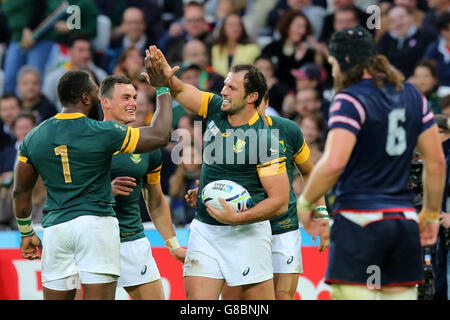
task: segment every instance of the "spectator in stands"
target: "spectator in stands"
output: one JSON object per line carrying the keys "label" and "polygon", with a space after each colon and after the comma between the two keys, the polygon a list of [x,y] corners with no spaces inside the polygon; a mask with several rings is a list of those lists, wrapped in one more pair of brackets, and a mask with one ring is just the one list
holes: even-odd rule
{"label": "spectator in stands", "polygon": [[413,74],[415,65],[422,57],[428,45],[437,38],[429,33],[418,28],[415,24],[412,12],[408,8],[401,6],[395,6],[389,10],[388,14],[389,20],[389,31],[381,36],[378,46],[378,52],[386,56],[392,64],[404,74],[405,78],[409,78]]}
{"label": "spectator in stands", "polygon": [[278,113],[282,113],[282,105],[284,97],[288,94],[289,90],[287,86],[283,85],[275,76],[275,66],[269,57],[261,56],[255,60],[255,65],[264,76],[266,80],[268,88],[269,100],[269,105],[275,109]]}
{"label": "spectator in stands", "polygon": [[[150,41],[145,32],[146,30],[146,22],[144,16],[144,12],[140,9],[135,7],[131,7],[124,10],[121,28],[123,31],[122,35],[112,40],[110,44],[110,48],[108,50],[108,62],[105,69],[110,73],[112,73],[117,63],[119,58],[126,49],[133,47],[137,49],[141,52],[141,57],[145,56],[145,51],[150,45],[156,43]],[[102,62],[102,67],[105,65]]]}
{"label": "spectator in stands", "polygon": [[208,51],[206,45],[201,41],[196,39],[192,39],[185,44],[183,48],[182,57],[183,64],[188,63],[192,63],[197,65],[203,68],[201,77],[200,75],[199,89],[206,91],[210,91],[215,93],[220,94],[223,87],[224,81],[224,77],[223,77],[215,72],[210,63],[210,59]]}
{"label": "spectator in stands", "polygon": [[313,5],[310,0],[279,0],[276,5],[274,9],[269,13],[268,20],[268,25],[274,29],[281,18],[287,11],[292,10],[301,11],[307,18],[310,22],[312,26],[312,34],[315,39],[319,39],[322,32],[323,24],[326,13],[325,9],[320,6]]}
{"label": "spectator in stands", "polygon": [[23,66],[20,70],[18,76],[18,89],[21,100],[22,109],[31,113],[35,116],[37,124],[53,116],[57,113],[57,109],[41,92],[41,78],[39,72],[35,67],[29,66]]}
{"label": "spectator in stands", "polygon": [[251,41],[246,31],[242,20],[238,14],[232,13],[225,18],[216,41],[212,49],[212,66],[215,71],[222,76],[226,77],[231,67],[240,64],[253,64],[255,59],[260,55],[261,51],[259,45]]}
{"label": "spectator in stands", "polygon": [[12,94],[4,94],[0,99],[0,131],[2,134],[0,145],[1,148],[15,141],[16,139],[13,130],[12,125],[13,121],[17,115],[21,112],[22,108],[21,108],[19,99],[16,95]]}
{"label": "spectator in stands", "polygon": [[302,117],[296,117],[295,120],[300,127],[302,131],[304,138],[310,149],[312,161],[315,163],[320,159],[323,149],[324,125],[323,120],[320,113],[314,112],[309,114]]}
{"label": "spectator in stands", "polygon": [[125,76],[131,80],[136,87],[138,82],[141,77],[141,73],[144,69],[144,59],[142,55],[140,50],[134,47],[130,47],[123,52],[120,56],[114,69],[114,74],[119,74]]}
{"label": "spectator in stands", "polygon": [[[36,119],[31,113],[25,111],[16,116],[13,121],[12,126],[14,134],[17,138],[16,142],[0,150],[0,155],[2,159],[2,163],[0,167],[0,229],[4,228],[8,229],[12,228],[17,229],[12,203],[13,172],[19,148],[25,137],[37,124]],[[40,223],[42,218],[42,211],[46,198],[46,191],[41,178],[39,178],[32,195],[33,207],[33,223]]]}
{"label": "spectator in stands", "polygon": [[422,28],[426,31],[432,33],[436,36],[438,36],[440,31],[437,25],[437,20],[441,14],[446,13],[450,11],[450,0],[427,0],[427,2],[429,9],[426,13],[424,18],[422,22]]}
{"label": "spectator in stands", "polygon": [[320,66],[314,63],[307,63],[298,69],[291,70],[292,75],[296,78],[296,92],[306,89],[314,89],[321,92],[321,84],[327,79],[327,75],[324,69]]}
{"label": "spectator in stands", "polygon": [[291,90],[295,90],[295,80],[290,71],[293,69],[299,68],[305,63],[310,62],[314,62],[315,58],[315,51],[308,46],[307,38],[312,34],[312,27],[307,17],[299,11],[287,11],[280,19],[277,28],[281,36],[281,40],[276,40],[267,45],[262,51],[262,55],[270,57],[271,61],[276,65],[276,78]]}
{"label": "spectator in stands", "polygon": [[439,104],[440,99],[437,93],[437,90],[439,83],[437,76],[437,70],[435,61],[431,60],[421,60],[417,65],[414,71],[411,81],[414,85],[426,98],[429,106],[434,113],[441,113],[441,110]]}
{"label": "spectator in stands", "polygon": [[230,14],[235,13],[242,17],[245,13],[245,11],[247,6],[246,1],[236,0],[214,0],[212,1],[208,1],[205,5],[205,11],[208,4],[215,3],[214,17],[213,28],[213,33],[215,37],[217,37],[220,29],[226,17]]}
{"label": "spectator in stands", "polygon": [[440,32],[440,38],[436,41],[430,44],[427,48],[424,55],[424,59],[430,59],[434,60],[437,64],[437,73],[440,85],[450,87],[450,54],[449,50],[450,46],[450,13],[446,12],[441,14],[437,20],[437,25]]}
{"label": "spectator in stands", "polygon": [[295,99],[295,108],[296,116],[305,117],[313,113],[319,113],[321,109],[321,100],[316,90],[312,88],[305,88],[297,92]]}
{"label": "spectator in stands", "polygon": [[[138,8],[143,13],[144,21],[147,22],[144,31],[148,43],[152,44],[156,44],[165,31],[162,16],[161,0],[121,0],[117,1],[103,0],[99,0],[105,2],[114,7],[108,10],[121,13],[126,11],[126,7],[131,8]],[[115,41],[126,33],[127,26],[123,23],[112,30],[112,41]],[[125,10],[121,8],[125,2]],[[124,22],[124,16],[122,16],[122,22]],[[118,4],[119,8],[115,8]],[[133,26],[137,28],[137,25]]]}
{"label": "spectator in stands", "polygon": [[32,32],[47,15],[50,9],[46,1],[20,0],[3,2],[1,9],[4,13],[11,36],[11,40],[6,52],[4,67],[4,76],[3,91],[6,93],[16,93],[16,87],[17,81],[16,77],[19,70],[24,64],[32,65],[36,67],[41,75],[44,75],[47,62],[54,43],[47,34],[37,40],[33,37]]}
{"label": "spectator in stands", "polygon": [[[325,16],[323,24],[323,28],[320,37],[320,42],[328,43],[329,40],[334,32],[344,29],[346,27],[353,27],[358,25],[367,26],[367,19],[369,18],[369,14],[355,6],[354,0],[332,0],[335,11]],[[339,12],[339,17],[338,22],[336,18]]]}
{"label": "spectator in stands", "polygon": [[95,75],[98,81],[102,81],[107,76],[106,72],[92,63],[91,58],[91,45],[89,37],[80,34],[72,36],[69,42],[69,62],[49,73],[46,77],[44,82],[43,91],[44,94],[57,108],[59,112],[61,109],[61,105],[58,99],[57,92],[57,85],[62,75],[69,70],[75,70],[90,69]]}
{"label": "spectator in stands", "polygon": [[198,156],[201,160],[201,150],[197,150],[194,143],[183,148],[182,155],[182,162],[177,167],[175,172],[170,179],[170,190],[172,219],[174,224],[183,226],[191,222],[195,215],[195,208],[193,208],[186,202],[184,197],[188,190],[191,189],[197,188],[196,181],[200,179],[201,163],[197,163],[194,161]]}
{"label": "spectator in stands", "polygon": [[212,33],[209,31],[209,26],[205,18],[204,5],[195,1],[189,1],[184,7],[183,22],[174,22],[170,27],[170,28],[159,41],[158,46],[164,53],[170,65],[171,64],[176,64],[180,62],[182,58],[181,55],[184,44],[191,39],[198,39],[205,43],[210,51],[214,40]]}
{"label": "spectator in stands", "polygon": [[450,95],[447,95],[441,98],[439,103],[442,113],[443,114],[449,118],[450,118]]}

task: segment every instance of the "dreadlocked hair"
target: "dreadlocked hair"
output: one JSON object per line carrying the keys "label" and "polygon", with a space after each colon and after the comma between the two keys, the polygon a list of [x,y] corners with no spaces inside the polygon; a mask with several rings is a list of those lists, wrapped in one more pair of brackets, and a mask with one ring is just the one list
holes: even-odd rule
{"label": "dreadlocked hair", "polygon": [[352,68],[342,73],[339,81],[337,82],[335,90],[338,92],[359,82],[363,78],[364,70],[366,70],[372,77],[372,79],[376,86],[380,88],[386,84],[390,84],[396,87],[399,91],[403,89],[403,82],[405,78],[403,74],[393,66],[391,65],[386,57],[382,55],[376,55],[369,58],[366,62],[359,64]]}

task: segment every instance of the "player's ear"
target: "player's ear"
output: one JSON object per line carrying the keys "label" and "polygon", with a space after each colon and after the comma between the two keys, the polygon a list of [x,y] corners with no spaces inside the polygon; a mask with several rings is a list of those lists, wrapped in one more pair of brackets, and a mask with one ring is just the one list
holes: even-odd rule
{"label": "player's ear", "polygon": [[247,97],[247,103],[250,104],[254,104],[257,100],[259,96],[258,92],[252,92],[254,93],[250,93]]}
{"label": "player's ear", "polygon": [[109,99],[105,97],[103,97],[99,100],[101,101],[101,106],[104,108],[108,109],[109,107]]}
{"label": "player's ear", "polygon": [[81,98],[82,103],[86,105],[90,104],[91,100],[91,98],[89,94],[90,93],[84,92],[83,91]]}

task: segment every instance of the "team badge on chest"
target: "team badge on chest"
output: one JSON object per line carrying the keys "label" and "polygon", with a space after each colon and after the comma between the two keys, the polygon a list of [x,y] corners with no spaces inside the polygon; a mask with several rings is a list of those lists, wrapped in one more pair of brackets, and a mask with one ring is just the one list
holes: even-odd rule
{"label": "team badge on chest", "polygon": [[131,153],[130,158],[135,164],[139,164],[142,160],[142,158],[140,154],[132,154]]}

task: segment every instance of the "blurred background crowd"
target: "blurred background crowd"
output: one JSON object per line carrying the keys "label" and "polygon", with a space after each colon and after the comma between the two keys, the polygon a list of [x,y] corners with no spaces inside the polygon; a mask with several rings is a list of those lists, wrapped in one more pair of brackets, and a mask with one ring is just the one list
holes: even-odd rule
{"label": "blurred background crowd", "polygon": [[[61,110],[57,95],[57,83],[66,70],[86,70],[98,85],[108,74],[120,74],[129,77],[136,86],[138,94],[137,120],[132,126],[150,124],[155,107],[155,92],[140,75],[144,68],[145,49],[155,44],[162,50],[171,65],[179,65],[178,78],[203,90],[220,94],[224,79],[232,65],[244,63],[256,64],[266,78],[269,90],[269,106],[267,114],[286,117],[298,123],[311,150],[314,163],[321,157],[327,132],[328,107],[334,93],[330,68],[327,63],[328,53],[327,44],[333,32],[358,25],[368,28],[376,38],[379,53],[384,54],[427,99],[434,112],[450,116],[450,0],[221,0],[69,0],[0,0],[0,230],[16,229],[12,203],[13,169],[20,143],[32,128]],[[201,164],[193,164],[189,161],[174,163],[170,153],[176,145],[173,141],[163,151],[162,188],[170,203],[173,221],[179,227],[188,225],[194,216],[194,211],[184,200],[185,191],[195,187],[195,181],[200,175]],[[202,119],[191,113],[173,101],[173,128],[187,129],[197,140],[194,124]],[[33,219],[35,224],[40,222],[47,194],[41,180],[33,192]],[[57,15],[60,5],[76,5],[79,9],[79,16],[68,14]],[[185,149],[183,159],[201,158],[201,151],[194,143],[191,148]],[[300,194],[303,181],[297,172],[294,181],[295,193]],[[150,221],[146,210],[142,205],[142,220]]]}

